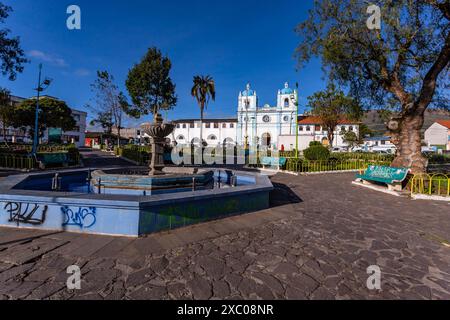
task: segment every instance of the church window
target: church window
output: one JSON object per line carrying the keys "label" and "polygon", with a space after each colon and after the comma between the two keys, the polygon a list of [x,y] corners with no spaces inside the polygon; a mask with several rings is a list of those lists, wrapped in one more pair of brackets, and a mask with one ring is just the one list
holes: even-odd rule
{"label": "church window", "polygon": [[183,126],[183,129],[185,129],[187,128],[186,124],[183,124],[182,128]]}
{"label": "church window", "polygon": [[219,128],[219,123],[214,123],[214,128],[217,129]]}
{"label": "church window", "polygon": [[284,101],[284,107],[288,108],[290,104],[289,101],[289,100],[287,97]]}
{"label": "church window", "polygon": [[183,135],[179,135],[181,136],[178,136],[177,140],[185,140],[185,137]]}
{"label": "church window", "polygon": [[284,118],[283,118],[285,122],[288,122],[289,120],[289,116],[284,116]]}
{"label": "church window", "polygon": [[353,131],[353,126],[350,126],[349,129],[349,131]]}
{"label": "church window", "polygon": [[217,140],[217,137],[214,135],[210,135],[208,138],[208,140]]}
{"label": "church window", "polygon": [[190,128],[194,128],[194,123],[190,123]]}
{"label": "church window", "polygon": [[303,126],[299,126],[299,131],[304,131],[304,127]]}
{"label": "church window", "polygon": [[230,123],[230,128],[234,128],[234,123]]}
{"label": "church window", "polygon": [[311,127],[310,126],[306,126],[306,131],[311,131]]}
{"label": "church window", "polygon": [[270,117],[266,115],[266,116],[263,117],[263,122],[267,123],[270,122]]}
{"label": "church window", "polygon": [[226,123],[223,123],[222,126],[222,128],[226,128]]}
{"label": "church window", "polygon": [[206,123],[205,126],[205,128],[209,128],[207,129],[211,128],[211,124],[210,123]]}

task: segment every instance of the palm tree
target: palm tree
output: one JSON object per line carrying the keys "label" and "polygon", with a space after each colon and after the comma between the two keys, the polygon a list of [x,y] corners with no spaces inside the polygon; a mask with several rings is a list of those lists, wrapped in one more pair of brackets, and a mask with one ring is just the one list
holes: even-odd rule
{"label": "palm tree", "polygon": [[215,93],[216,95],[215,86],[215,82],[211,76],[207,75],[208,76],[194,76],[193,82],[193,86],[191,91],[191,95],[196,99],[200,107],[200,142],[203,146],[203,121],[204,109],[205,111],[210,100],[215,101]]}

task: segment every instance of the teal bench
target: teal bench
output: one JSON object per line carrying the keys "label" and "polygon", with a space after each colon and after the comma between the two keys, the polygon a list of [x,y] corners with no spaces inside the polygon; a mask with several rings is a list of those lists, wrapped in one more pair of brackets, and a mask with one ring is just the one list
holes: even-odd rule
{"label": "teal bench", "polygon": [[68,153],[38,153],[37,158],[40,163],[40,167],[43,169],[53,166],[68,166],[69,160],[69,158]]}
{"label": "teal bench", "polygon": [[409,170],[408,168],[399,168],[384,166],[376,166],[372,165],[362,174],[358,174],[356,179],[363,181],[383,183],[388,186],[389,190],[402,191],[402,183],[406,178],[408,174]]}
{"label": "teal bench", "polygon": [[260,162],[263,167],[264,168],[268,166],[275,167],[279,170],[279,169],[285,165],[287,161],[287,159],[285,158],[279,157],[281,158],[271,157],[262,157],[260,160]]}

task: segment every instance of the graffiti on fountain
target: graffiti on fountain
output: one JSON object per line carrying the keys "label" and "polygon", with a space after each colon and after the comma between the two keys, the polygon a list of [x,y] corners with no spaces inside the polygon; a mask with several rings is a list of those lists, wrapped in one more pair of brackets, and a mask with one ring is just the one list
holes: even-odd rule
{"label": "graffiti on fountain", "polygon": [[8,202],[3,206],[3,210],[9,215],[9,222],[13,222],[19,225],[20,223],[34,225],[40,225],[44,223],[46,218],[46,213],[48,208],[46,205],[42,206],[38,204],[34,204],[17,202]]}

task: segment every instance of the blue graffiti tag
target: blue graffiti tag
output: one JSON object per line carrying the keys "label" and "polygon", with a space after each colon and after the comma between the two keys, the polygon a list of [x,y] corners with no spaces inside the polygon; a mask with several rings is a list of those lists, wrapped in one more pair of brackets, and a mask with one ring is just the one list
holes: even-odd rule
{"label": "blue graffiti tag", "polygon": [[74,211],[67,206],[65,206],[60,208],[65,217],[65,221],[62,225],[63,227],[68,226],[77,226],[83,229],[89,228],[93,226],[96,222],[96,208],[92,207],[88,208],[81,208],[83,207],[78,208],[78,211]]}

